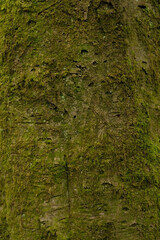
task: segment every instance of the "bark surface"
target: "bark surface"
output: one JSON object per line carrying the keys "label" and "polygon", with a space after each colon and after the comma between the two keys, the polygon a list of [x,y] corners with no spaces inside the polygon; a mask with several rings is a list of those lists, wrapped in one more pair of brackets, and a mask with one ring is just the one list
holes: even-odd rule
{"label": "bark surface", "polygon": [[160,31],[160,4],[158,0],[80,0],[1,0],[0,9],[0,133],[0,239],[5,240],[85,240],[151,240],[160,239],[160,141]]}

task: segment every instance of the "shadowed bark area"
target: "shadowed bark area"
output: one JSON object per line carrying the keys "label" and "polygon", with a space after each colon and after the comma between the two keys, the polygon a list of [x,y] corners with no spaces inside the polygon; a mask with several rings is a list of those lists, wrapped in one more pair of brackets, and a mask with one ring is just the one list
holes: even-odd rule
{"label": "shadowed bark area", "polygon": [[0,4],[0,104],[0,214],[0,239],[5,240],[92,240],[151,240],[160,238],[159,224],[160,220],[159,212],[160,178],[160,98],[159,94],[160,86],[160,72],[159,68],[160,60],[159,38],[160,34],[160,3],[155,0],[83,0],[79,1],[73,0],[31,0],[2,0]]}

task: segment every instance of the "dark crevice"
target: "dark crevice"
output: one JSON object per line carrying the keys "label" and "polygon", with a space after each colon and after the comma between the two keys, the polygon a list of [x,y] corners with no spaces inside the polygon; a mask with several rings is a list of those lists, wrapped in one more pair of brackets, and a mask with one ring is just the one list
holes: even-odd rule
{"label": "dark crevice", "polygon": [[39,15],[46,11],[57,4],[58,3],[54,3],[49,6],[41,10],[38,14]]}
{"label": "dark crevice", "polygon": [[123,207],[122,210],[124,211],[128,211],[130,209],[127,207]]}
{"label": "dark crevice", "polygon": [[147,73],[145,69],[145,68],[142,67],[143,72],[147,75]]}
{"label": "dark crevice", "polygon": [[81,52],[81,54],[87,54],[88,52],[88,50],[84,49],[82,49]]}
{"label": "dark crevice", "polygon": [[70,191],[70,184],[69,180],[70,182],[69,175],[70,174],[69,171],[68,162],[66,156],[67,155],[64,155],[64,159],[66,166],[65,165],[66,171],[66,176],[67,188],[67,192],[68,206],[68,212],[69,224],[70,226],[71,212],[71,206]]}
{"label": "dark crevice", "polygon": [[147,64],[147,62],[146,61],[142,61],[142,63]]}
{"label": "dark crevice", "polygon": [[90,82],[92,83],[89,83],[88,87],[92,87],[94,84],[94,82]]}
{"label": "dark crevice", "polygon": [[99,64],[95,61],[91,64],[95,65]]}
{"label": "dark crevice", "polygon": [[142,9],[145,9],[146,7],[146,5],[144,4],[139,4],[138,7]]}
{"label": "dark crevice", "polygon": [[28,25],[35,24],[36,24],[36,21],[30,19],[27,23]]}

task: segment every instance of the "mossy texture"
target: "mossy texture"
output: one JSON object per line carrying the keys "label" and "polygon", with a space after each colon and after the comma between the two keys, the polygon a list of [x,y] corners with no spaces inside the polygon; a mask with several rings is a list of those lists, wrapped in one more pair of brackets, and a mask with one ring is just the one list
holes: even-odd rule
{"label": "mossy texture", "polygon": [[156,240],[160,239],[160,138],[160,98],[159,94],[160,86],[160,50],[159,46],[160,32],[160,4],[154,0],[147,1],[125,0],[83,0],[79,1],[71,0],[1,0],[0,5],[0,116],[0,217],[0,239],[5,240],[99,240]]}

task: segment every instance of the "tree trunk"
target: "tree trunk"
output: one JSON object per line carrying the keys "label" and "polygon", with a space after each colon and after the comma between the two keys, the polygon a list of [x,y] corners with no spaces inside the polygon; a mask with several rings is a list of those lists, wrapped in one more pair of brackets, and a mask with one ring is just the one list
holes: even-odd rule
{"label": "tree trunk", "polygon": [[0,97],[0,136],[1,140],[0,183],[0,240],[23,240],[92,240],[145,240],[160,239],[160,231],[159,227],[160,217],[160,205],[159,201],[160,191],[160,97],[159,93],[160,89],[160,50],[159,46],[160,30],[160,4],[155,0],[83,0],[79,1],[71,0],[13,0],[1,0],[0,23],[0,72],[1,76]]}

